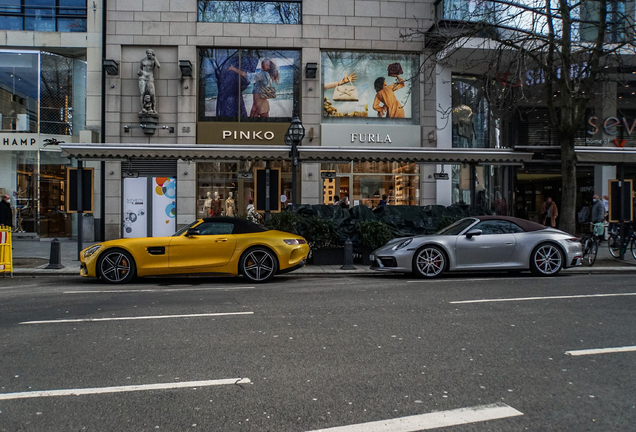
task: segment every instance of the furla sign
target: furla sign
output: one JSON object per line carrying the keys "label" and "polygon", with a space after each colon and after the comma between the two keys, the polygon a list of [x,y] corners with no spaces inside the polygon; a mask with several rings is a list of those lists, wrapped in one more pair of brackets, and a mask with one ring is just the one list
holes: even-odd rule
{"label": "furla sign", "polygon": [[419,125],[401,125],[397,126],[389,125],[374,125],[362,124],[358,125],[352,124],[343,125],[335,124],[323,124],[321,127],[321,145],[326,146],[349,147],[421,147],[421,129]]}

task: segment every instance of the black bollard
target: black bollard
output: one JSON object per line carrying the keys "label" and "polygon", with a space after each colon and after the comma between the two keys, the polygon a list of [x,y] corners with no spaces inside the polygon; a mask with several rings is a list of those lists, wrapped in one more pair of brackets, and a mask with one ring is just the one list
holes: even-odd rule
{"label": "black bollard", "polygon": [[341,270],[355,270],[355,268],[353,264],[353,247],[352,243],[350,239],[345,240],[344,249],[344,263],[342,267],[341,266]]}
{"label": "black bollard", "polygon": [[61,248],[60,241],[56,238],[51,242],[50,257],[49,264],[45,269],[61,269],[65,267],[61,263]]}

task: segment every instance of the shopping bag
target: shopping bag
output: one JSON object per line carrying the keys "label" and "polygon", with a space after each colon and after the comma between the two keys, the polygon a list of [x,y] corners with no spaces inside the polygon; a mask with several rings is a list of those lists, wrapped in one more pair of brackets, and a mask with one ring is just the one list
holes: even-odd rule
{"label": "shopping bag", "polygon": [[275,87],[271,86],[265,86],[260,88],[259,93],[261,98],[264,99],[269,99],[276,98],[276,91]]}
{"label": "shopping bag", "polygon": [[400,63],[393,63],[388,66],[388,75],[391,76],[396,76],[401,75],[403,74],[403,70]]}

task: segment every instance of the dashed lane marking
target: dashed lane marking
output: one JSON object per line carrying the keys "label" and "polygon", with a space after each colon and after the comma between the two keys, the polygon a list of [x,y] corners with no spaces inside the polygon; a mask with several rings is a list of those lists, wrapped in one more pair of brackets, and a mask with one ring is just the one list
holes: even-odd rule
{"label": "dashed lane marking", "polygon": [[222,316],[245,315],[251,315],[255,312],[230,312],[228,313],[213,313],[197,314],[175,315],[144,316],[132,317],[119,317],[99,318],[77,319],[64,319],[52,320],[32,321],[22,322],[18,324],[49,324],[66,323],[89,322],[115,321],[134,320],[164,319],[177,318],[189,318],[212,317]]}
{"label": "dashed lane marking", "polygon": [[413,432],[473,423],[519,416],[524,414],[503,403],[492,404],[431,413],[365,423],[317,430],[310,432]]}
{"label": "dashed lane marking", "polygon": [[636,293],[613,293],[609,294],[602,294],[580,295],[558,296],[533,297],[515,298],[493,299],[468,300],[464,301],[458,301],[448,302],[451,304],[463,304],[476,303],[499,302],[524,301],[537,300],[571,299],[582,298],[594,298],[611,297],[632,296],[636,296]]}
{"label": "dashed lane marking", "polygon": [[574,350],[565,352],[566,355],[575,356],[593,355],[602,354],[614,353],[625,352],[636,352],[636,346],[625,346],[623,347],[617,347],[596,349]]}
{"label": "dashed lane marking", "polygon": [[203,387],[238,384],[248,384],[252,382],[247,378],[231,378],[229,379],[166,383],[140,385],[120,386],[91,388],[67,389],[36,391],[8,393],[0,394],[0,400],[7,400],[46,397],[67,396],[72,396],[113,393],[170,389]]}

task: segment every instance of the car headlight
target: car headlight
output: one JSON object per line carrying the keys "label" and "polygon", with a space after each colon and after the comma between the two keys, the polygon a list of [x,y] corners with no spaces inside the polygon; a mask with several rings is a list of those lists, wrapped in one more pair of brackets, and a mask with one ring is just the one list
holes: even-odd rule
{"label": "car headlight", "polygon": [[84,258],[86,259],[91,256],[100,248],[101,248],[101,245],[94,245],[86,250],[84,253]]}
{"label": "car headlight", "polygon": [[411,238],[408,239],[403,241],[399,243],[392,248],[393,251],[402,249],[407,246],[411,243],[413,239]]}
{"label": "car headlight", "polygon": [[282,241],[288,245],[295,245],[306,244],[306,241],[303,239],[286,239]]}

